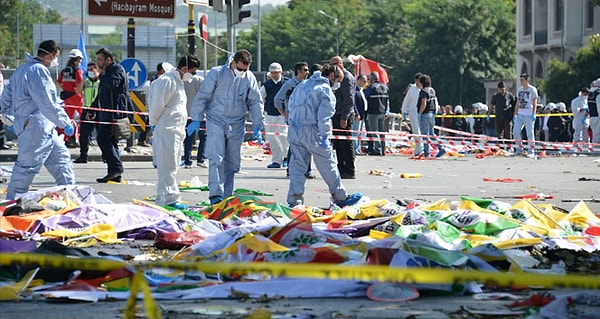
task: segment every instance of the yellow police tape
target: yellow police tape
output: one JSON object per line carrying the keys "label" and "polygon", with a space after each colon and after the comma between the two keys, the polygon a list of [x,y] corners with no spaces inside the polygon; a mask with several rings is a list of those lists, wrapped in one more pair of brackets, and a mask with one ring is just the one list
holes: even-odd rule
{"label": "yellow police tape", "polygon": [[215,263],[193,262],[161,261],[149,263],[131,264],[121,261],[93,257],[75,258],[42,254],[0,254],[0,265],[9,265],[16,264],[46,267],[71,269],[105,271],[127,267],[133,267],[138,270],[133,278],[130,294],[125,312],[125,318],[135,318],[135,305],[139,292],[143,295],[144,306],[148,318],[155,319],[161,318],[161,313],[151,294],[149,287],[143,276],[143,270],[151,268],[165,268],[181,270],[194,270],[209,273],[234,274],[240,275],[251,274],[258,274],[267,277],[312,278],[322,279],[355,280],[377,282],[387,281],[414,284],[451,284],[471,281],[502,286],[530,286],[595,289],[600,288],[600,276],[570,275],[555,275],[532,273],[521,273],[491,272],[425,268],[395,268],[387,266],[369,265],[307,264],[273,263]]}

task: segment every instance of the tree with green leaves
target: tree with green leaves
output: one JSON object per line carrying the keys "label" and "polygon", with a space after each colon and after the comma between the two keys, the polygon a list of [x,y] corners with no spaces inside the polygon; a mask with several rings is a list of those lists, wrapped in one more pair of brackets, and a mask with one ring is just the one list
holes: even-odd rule
{"label": "tree with green leaves", "polygon": [[414,34],[409,61],[407,80],[416,70],[429,74],[441,102],[445,104],[463,104],[470,105],[475,102],[484,101],[485,93],[482,80],[514,76],[515,56],[515,2],[508,0],[465,0],[461,1],[439,0],[437,1],[409,1],[405,8],[409,25]]}
{"label": "tree with green leaves", "polygon": [[[415,0],[336,0],[330,1],[308,0],[293,0],[286,6],[281,6],[262,18],[262,61],[279,61],[288,71],[297,60],[312,63],[326,63],[335,52],[336,31],[334,21],[319,13],[319,9],[338,19],[340,55],[345,58],[350,54],[363,56],[379,62],[386,67],[389,74],[392,110],[398,111],[403,97],[402,93],[416,71],[428,73],[431,77],[442,103],[455,104],[462,103],[469,104],[483,100],[485,96],[483,80],[515,76],[515,2],[510,0],[464,0],[460,1],[444,0],[421,1]],[[257,27],[250,32],[240,33],[237,47],[256,53]]]}
{"label": "tree with green leaves", "polygon": [[33,37],[33,25],[46,23],[51,24],[62,24],[62,18],[58,12],[51,9],[45,10],[38,1],[32,0],[21,0],[17,1],[11,0],[0,0],[0,56],[12,59],[21,59],[24,52],[33,52],[34,48]]}
{"label": "tree with green leaves", "polygon": [[545,79],[541,81],[541,88],[546,94],[549,101],[564,102],[569,107],[571,101],[577,94],[581,88],[589,86],[591,82],[599,77],[600,63],[600,35],[595,35],[591,37],[588,45],[579,49],[576,53],[574,60],[568,63],[561,62],[556,59],[551,60],[549,64],[548,73]]}

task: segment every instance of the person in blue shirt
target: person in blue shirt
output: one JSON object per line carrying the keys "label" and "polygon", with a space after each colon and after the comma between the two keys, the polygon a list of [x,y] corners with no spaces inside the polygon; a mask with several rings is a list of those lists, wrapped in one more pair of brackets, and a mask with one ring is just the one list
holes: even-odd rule
{"label": "person in blue shirt", "polygon": [[209,198],[212,205],[233,194],[235,172],[239,172],[241,159],[241,147],[244,137],[246,112],[250,112],[253,130],[253,138],[261,139],[260,131],[264,125],[263,103],[257,81],[253,73],[249,69],[253,57],[248,50],[239,50],[227,60],[224,65],[213,67],[207,75],[192,103],[191,115],[193,122],[188,125],[186,132],[190,135],[200,128],[200,122],[206,115],[206,129],[207,133],[206,152],[209,162]]}
{"label": "person in blue shirt", "polygon": [[75,183],[74,171],[69,150],[56,132],[56,127],[63,128],[65,135],[70,136],[74,135],[74,127],[64,109],[64,102],[58,98],[56,87],[50,73],[49,68],[57,66],[61,48],[52,40],[46,40],[39,44],[36,58],[26,53],[25,63],[17,68],[6,87],[1,99],[2,120],[18,137],[18,152],[17,159],[14,165],[10,182],[7,187],[6,200],[13,200],[17,194],[22,194],[27,192],[35,176],[43,164],[59,185],[71,185]]}
{"label": "person in blue shirt", "polygon": [[290,97],[288,105],[289,121],[288,139],[292,153],[290,165],[290,180],[287,201],[290,206],[303,205],[306,178],[305,174],[312,157],[318,170],[328,187],[333,203],[340,207],[355,204],[362,198],[362,194],[358,193],[348,195],[343,185],[331,144],[329,140],[332,136],[332,118],[335,112],[336,99],[331,87],[335,83],[340,83],[344,78],[344,70],[335,65],[325,64],[321,71],[317,71],[307,80],[298,84]]}

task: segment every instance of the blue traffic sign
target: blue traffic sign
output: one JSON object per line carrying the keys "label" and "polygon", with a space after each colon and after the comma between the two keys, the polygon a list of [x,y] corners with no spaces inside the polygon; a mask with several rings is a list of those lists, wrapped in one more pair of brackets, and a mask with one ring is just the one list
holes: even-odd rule
{"label": "blue traffic sign", "polygon": [[148,75],[147,70],[143,63],[139,60],[134,58],[128,58],[120,62],[121,65],[124,69],[127,75],[128,79],[128,83],[129,89],[136,89],[140,87],[144,84],[146,80]]}

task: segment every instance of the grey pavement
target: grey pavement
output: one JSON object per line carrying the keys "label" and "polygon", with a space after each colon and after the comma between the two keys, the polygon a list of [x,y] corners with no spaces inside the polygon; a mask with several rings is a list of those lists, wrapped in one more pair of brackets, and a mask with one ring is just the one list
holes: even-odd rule
{"label": "grey pavement", "polygon": [[[569,211],[578,203],[560,201],[565,200],[599,197],[600,181],[578,181],[582,177],[600,180],[600,162],[598,157],[584,156],[571,157],[559,156],[542,158],[538,160],[521,157],[489,157],[478,160],[473,154],[462,157],[445,157],[433,160],[413,160],[403,155],[382,156],[357,156],[357,179],[342,181],[350,192],[360,191],[372,199],[386,199],[393,201],[403,198],[422,199],[432,201],[443,199],[459,201],[459,195],[495,198],[511,203],[516,203],[515,195],[542,193],[551,195],[555,198],[537,203],[550,203]],[[285,299],[266,302],[230,300],[158,301],[167,312],[164,318],[249,318],[249,313],[265,308],[278,318],[474,318],[465,308],[504,312],[509,301],[478,301],[469,296],[422,296],[415,300],[407,302],[376,302],[365,298]],[[89,164],[75,164],[77,184],[92,186],[116,203],[126,203],[155,193],[156,173],[150,161],[149,148],[138,148],[138,153],[124,154],[124,184],[96,184],[95,179],[106,174],[106,165],[101,162],[98,147],[91,147]],[[45,319],[63,318],[118,318],[123,316],[124,301],[74,304],[51,303],[39,301],[3,302],[0,317],[16,319],[38,317],[42,313]],[[236,175],[236,187],[259,190],[274,194],[268,198],[278,202],[285,202],[289,182],[283,169],[266,169],[271,159],[256,147],[243,147],[242,173]],[[327,187],[316,171],[317,178],[306,182],[306,205],[328,206],[329,198]],[[191,169],[179,169],[178,176],[179,181],[188,181],[195,177],[207,184],[208,169],[196,166]],[[130,250],[133,255],[143,244],[134,242],[124,246],[99,246],[94,249],[118,253]],[[34,189],[53,186],[52,178],[44,168],[31,184]],[[182,194],[184,202],[195,203],[208,198],[207,192],[189,193]],[[0,165],[10,166],[17,152],[1,150]],[[521,178],[524,182],[518,183],[485,182],[482,178]],[[399,177],[399,173],[421,173],[421,178],[404,179]],[[600,214],[600,203],[586,203],[594,213]],[[77,149],[71,149],[74,160],[79,154]],[[599,313],[592,307],[589,313]],[[385,176],[372,173],[383,172]],[[505,314],[495,317],[509,317]]]}

